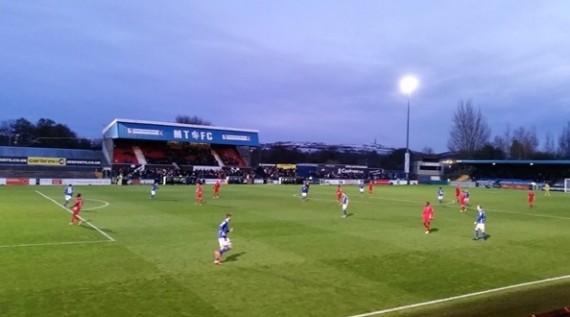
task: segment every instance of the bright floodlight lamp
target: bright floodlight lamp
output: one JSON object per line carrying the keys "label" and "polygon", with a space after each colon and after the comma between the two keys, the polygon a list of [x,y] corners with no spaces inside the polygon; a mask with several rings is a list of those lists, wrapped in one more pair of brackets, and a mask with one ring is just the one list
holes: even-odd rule
{"label": "bright floodlight lamp", "polygon": [[404,94],[409,95],[418,87],[418,79],[413,76],[407,76],[403,78],[402,78],[400,82],[400,89]]}

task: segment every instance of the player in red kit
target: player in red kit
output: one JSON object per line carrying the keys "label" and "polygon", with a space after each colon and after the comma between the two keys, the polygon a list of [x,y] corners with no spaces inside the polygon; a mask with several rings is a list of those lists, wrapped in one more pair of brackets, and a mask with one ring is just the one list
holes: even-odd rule
{"label": "player in red kit", "polygon": [[197,183],[196,194],[196,204],[202,205],[203,201],[203,190],[200,182]]}
{"label": "player in red kit", "polygon": [[426,234],[429,234],[431,229],[430,225],[434,217],[434,211],[430,203],[426,202],[422,215],[423,215],[423,222]]}
{"label": "player in red kit", "polygon": [[460,187],[457,185],[455,189],[455,194],[456,200],[459,204],[460,202],[459,197],[462,192]]}
{"label": "player in red kit", "polygon": [[460,212],[465,212],[467,211],[466,204],[465,194],[462,192],[460,192],[458,198],[458,199],[460,206]]}
{"label": "player in red kit", "polygon": [[75,202],[72,208],[72,216],[71,220],[70,225],[73,225],[76,221],[81,226],[82,222],[79,216],[79,214],[83,205],[83,200],[80,193],[79,192],[76,196]]}
{"label": "player in red kit", "polygon": [[339,185],[337,186],[336,197],[338,202],[341,203],[342,199],[342,197],[343,191],[341,185]]}
{"label": "player in red kit", "polygon": [[375,180],[371,179],[368,185],[368,194],[371,195],[372,195],[374,187],[374,181]]}
{"label": "player in red kit", "polygon": [[535,195],[535,194],[533,190],[529,190],[528,195],[528,199],[529,209],[533,208],[534,207]]}
{"label": "player in red kit", "polygon": [[219,197],[220,190],[221,184],[219,180],[218,180],[214,183],[213,188],[213,199],[218,199]]}

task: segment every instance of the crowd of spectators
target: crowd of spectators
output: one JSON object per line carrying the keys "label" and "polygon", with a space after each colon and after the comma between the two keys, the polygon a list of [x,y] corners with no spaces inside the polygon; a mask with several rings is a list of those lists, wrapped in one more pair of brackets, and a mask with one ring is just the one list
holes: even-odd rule
{"label": "crowd of spectators", "polygon": [[135,167],[119,167],[114,169],[112,173],[112,177],[117,178],[120,174],[126,184],[135,179],[153,179],[161,182],[165,177],[167,183],[175,183],[194,184],[197,182],[204,182],[205,179],[229,179],[235,183],[241,183],[246,182],[255,178],[255,173],[250,169],[245,168],[227,167],[212,169],[198,169],[196,170],[184,168],[178,168],[174,166],[163,166],[142,165]]}
{"label": "crowd of spectators", "polygon": [[301,176],[297,174],[295,169],[290,169],[278,168],[275,166],[260,166],[254,169],[249,168],[229,167],[206,169],[196,169],[173,166],[164,166],[142,165],[137,167],[120,167],[113,170],[115,176],[121,174],[126,181],[133,179],[154,179],[161,182],[165,176],[168,182],[193,184],[206,179],[227,179],[232,183],[246,183],[250,182],[254,179],[262,179],[266,181],[280,180],[284,183],[301,183],[306,179],[359,179],[368,178],[368,176],[358,173],[341,173],[327,172],[313,173]]}

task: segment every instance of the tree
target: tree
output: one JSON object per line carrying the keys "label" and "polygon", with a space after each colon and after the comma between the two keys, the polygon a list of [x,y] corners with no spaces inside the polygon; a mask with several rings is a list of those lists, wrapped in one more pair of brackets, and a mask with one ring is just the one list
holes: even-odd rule
{"label": "tree", "polygon": [[559,154],[562,158],[569,159],[570,157],[570,120],[567,125],[562,131],[560,135],[558,140],[559,146],[558,150]]}
{"label": "tree", "polygon": [[10,144],[16,146],[29,146],[40,147],[63,148],[71,148],[88,149],[95,148],[91,140],[83,138],[78,138],[76,133],[64,124],[59,124],[50,119],[44,118],[39,119],[35,125],[23,117],[9,123],[9,135],[11,139]]}
{"label": "tree", "polygon": [[15,137],[12,127],[13,121],[9,120],[5,120],[1,122],[0,123],[0,144],[10,146]]}
{"label": "tree", "polygon": [[213,124],[210,122],[202,119],[195,115],[191,117],[192,116],[184,115],[177,115],[175,119],[176,124],[177,123],[188,124],[197,125],[210,126]]}
{"label": "tree", "polygon": [[528,130],[521,126],[513,132],[512,143],[511,142],[510,153],[512,158],[521,159],[527,159],[532,158],[537,151],[538,144],[538,140],[536,134],[536,130],[533,128]]}
{"label": "tree", "polygon": [[526,158],[525,154],[525,150],[524,145],[517,140],[515,138],[512,143],[510,149],[510,157],[514,159],[521,159]]}
{"label": "tree", "polygon": [[505,154],[501,148],[499,147],[494,146],[491,144],[486,144],[474,154],[474,158],[477,159],[503,159],[505,158]]}
{"label": "tree", "polygon": [[26,146],[31,144],[36,137],[35,125],[31,123],[31,122],[24,118],[20,118],[13,121],[12,128],[13,134],[18,136],[17,140],[14,140],[12,143],[17,146]]}
{"label": "tree", "polygon": [[55,123],[52,119],[40,118],[35,126],[35,132],[36,138],[32,141],[34,146],[49,147],[76,148],[80,142],[77,137],[77,134],[65,125]]}
{"label": "tree", "polygon": [[544,154],[551,155],[555,155],[556,153],[555,143],[553,134],[549,131],[548,131],[545,136],[544,149],[543,147]]}
{"label": "tree", "polygon": [[422,153],[431,155],[435,153],[433,149],[431,147],[427,146],[426,146],[422,149]]}
{"label": "tree", "polygon": [[448,143],[448,147],[450,151],[458,152],[462,155],[467,156],[472,156],[475,152],[483,147],[488,142],[491,131],[480,109],[476,110],[475,109],[471,101],[460,101],[456,112],[454,113],[453,122]]}
{"label": "tree", "polygon": [[497,135],[494,139],[493,143],[496,148],[500,148],[507,158],[509,158],[510,148],[512,141],[510,124],[507,124],[506,129],[502,136]]}

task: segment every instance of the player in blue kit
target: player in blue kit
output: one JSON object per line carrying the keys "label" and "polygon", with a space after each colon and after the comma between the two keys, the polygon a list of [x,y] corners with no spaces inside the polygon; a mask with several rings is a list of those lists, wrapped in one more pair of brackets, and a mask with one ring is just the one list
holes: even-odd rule
{"label": "player in blue kit", "polygon": [[158,188],[158,184],[159,183],[155,182],[151,185],[151,194],[149,198],[149,199],[153,199],[157,196],[156,195]]}
{"label": "player in blue kit", "polygon": [[71,199],[73,195],[74,190],[71,184],[69,184],[64,190],[64,206],[67,207],[67,205]]}
{"label": "player in blue kit", "polygon": [[358,186],[359,184],[359,191],[362,196],[364,193],[365,184],[364,180],[360,180]]}
{"label": "player in blue kit", "polygon": [[342,207],[342,217],[345,218],[348,216],[347,211],[347,209],[349,201],[348,196],[347,194],[343,192],[342,195],[341,203]]}
{"label": "player in blue kit", "polygon": [[225,217],[225,218],[220,224],[218,228],[218,240],[220,248],[214,252],[215,258],[214,264],[218,265],[222,264],[221,259],[224,253],[232,249],[232,244],[229,238],[228,239],[228,234],[234,230],[230,227],[230,223],[232,216],[229,212]]}
{"label": "player in blue kit", "polygon": [[309,188],[307,184],[303,184],[301,188],[301,195],[302,201],[306,201],[306,200],[308,196],[308,194]]}
{"label": "player in blue kit", "polygon": [[474,237],[473,240],[478,240],[481,238],[482,240],[486,240],[485,226],[486,220],[486,214],[483,208],[479,205],[476,208],[478,212],[478,214],[475,223],[474,221],[475,227]]}
{"label": "player in blue kit", "polygon": [[444,197],[444,191],[441,186],[440,188],[439,186],[439,188],[437,192],[438,200],[439,204],[442,204]]}

